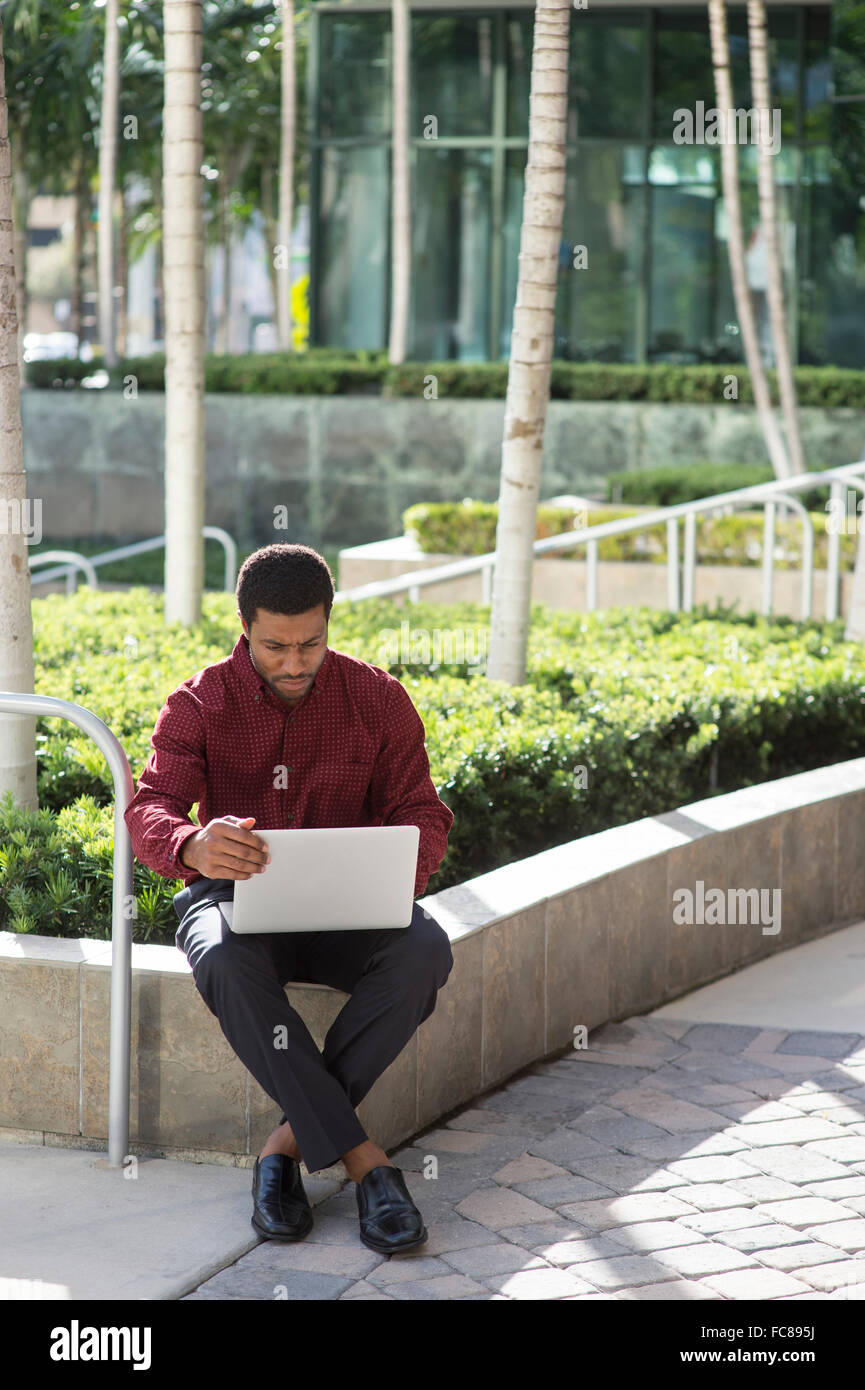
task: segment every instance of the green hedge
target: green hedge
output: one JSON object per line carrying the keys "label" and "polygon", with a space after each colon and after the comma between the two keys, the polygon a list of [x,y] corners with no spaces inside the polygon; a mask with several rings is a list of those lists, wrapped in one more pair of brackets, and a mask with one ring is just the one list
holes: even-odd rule
{"label": "green hedge", "polygon": [[[415,504],[402,513],[406,532],[415,538],[422,552],[430,554],[479,555],[495,551],[497,504],[467,499],[460,503],[447,502]],[[697,526],[697,559],[702,564],[756,566],[762,563],[763,537],[763,512],[740,512],[726,516],[700,515]],[[599,560],[666,563],[667,553],[666,528],[663,523],[645,530],[599,541]],[[799,519],[776,519],[775,567],[779,569],[800,568],[802,556],[802,528]],[[573,510],[543,505],[538,507],[536,540],[573,529]],[[825,567],[828,547],[827,512],[811,512],[815,534],[814,557],[815,567]],[[587,525],[594,525],[640,514],[639,507],[613,507],[602,510],[587,508]],[[856,535],[842,535],[840,543],[841,567],[852,568],[855,562]],[[585,560],[584,545],[559,552],[554,559]]]}
{"label": "green hedge", "polygon": [[[671,506],[726,492],[775,481],[772,467],[755,464],[715,463],[707,460],[686,465],[633,470],[609,475],[606,480],[607,497],[610,502],[646,506]],[[830,493],[828,485],[796,494],[809,510],[825,512]]]}
{"label": "green hedge", "polygon": [[[434,376],[436,398],[504,399],[507,387],[508,362],[412,362],[389,367],[384,351],[314,349],[297,354],[206,355],[205,386],[206,391],[275,394],[328,394],[358,393],[419,398],[430,395]],[[738,376],[738,401],[753,402],[749,375],[743,365],[692,366],[663,364],[574,363],[555,359],[552,366],[550,391],[552,399],[598,401],[642,401],[717,404],[725,401],[725,388],[731,374]],[[794,372],[800,406],[865,408],[865,372],[833,367],[799,367]],[[29,385],[46,388],[59,383],[74,385],[103,365],[101,359],[86,363],[63,359],[32,362],[26,368]],[[139,390],[164,390],[164,355],[146,358],[127,358],[109,372],[112,388],[121,390],[127,377],[134,376]],[[775,372],[768,373],[773,399],[778,400]]]}
{"label": "green hedge", "polygon": [[[331,620],[329,645],[391,669],[405,684],[425,720],[433,780],[456,816],[444,865],[428,886],[431,892],[567,840],[670,809],[700,797],[861,755],[865,730],[865,650],[842,641],[843,624],[797,623],[702,609],[686,615],[618,609],[590,615],[532,607],[527,685],[516,688],[486,680],[466,651],[459,665],[413,666],[413,650],[387,649],[407,619],[413,631],[463,633],[467,643],[483,643],[490,611],[478,605],[400,607],[383,602],[337,605]],[[194,630],[161,624],[159,598],[140,589],[35,600],[36,691],[75,701],[95,711],[119,735],[137,781],[150,750],[150,736],[164,699],[185,677],[229,654],[239,633],[232,594],[205,594],[202,621]],[[86,736],[63,720],[37,719],[39,813],[0,808],[0,929],[106,938],[111,932],[112,784],[103,756]],[[135,939],[173,942],[177,921],[170,898],[180,885],[134,864]]]}

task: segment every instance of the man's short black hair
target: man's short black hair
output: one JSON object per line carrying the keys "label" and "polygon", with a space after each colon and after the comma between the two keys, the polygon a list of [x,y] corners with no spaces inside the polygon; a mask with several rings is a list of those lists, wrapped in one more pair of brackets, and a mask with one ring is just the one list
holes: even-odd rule
{"label": "man's short black hair", "polygon": [[298,615],[324,604],[325,618],[329,620],[335,590],[331,571],[324,558],[311,547],[297,544],[272,544],[256,551],[247,558],[240,569],[236,590],[238,608],[247,626],[251,628],[258,609],[285,615]]}

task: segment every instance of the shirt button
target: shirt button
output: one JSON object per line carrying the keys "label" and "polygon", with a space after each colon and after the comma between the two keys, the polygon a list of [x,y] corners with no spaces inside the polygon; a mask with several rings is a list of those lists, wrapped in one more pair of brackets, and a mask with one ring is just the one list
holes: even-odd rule
{"label": "shirt button", "polygon": [[286,820],[291,822],[294,818],[294,817],[293,813],[291,813],[286,816]]}

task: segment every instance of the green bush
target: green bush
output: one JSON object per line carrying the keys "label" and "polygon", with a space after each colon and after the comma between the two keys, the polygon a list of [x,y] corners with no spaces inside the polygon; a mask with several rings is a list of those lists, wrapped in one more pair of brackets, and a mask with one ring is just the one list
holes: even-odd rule
{"label": "green bush", "polygon": [[[497,504],[467,499],[460,503],[451,502],[414,504],[402,514],[406,532],[414,537],[422,551],[429,554],[482,555],[495,551]],[[701,515],[697,522],[697,559],[702,564],[755,566],[762,563],[763,539],[763,512],[741,512],[728,515]],[[667,556],[666,525],[662,523],[644,530],[602,539],[597,546],[600,561],[639,561],[665,564]],[[802,557],[802,524],[796,517],[776,520],[775,566],[779,569],[800,568]],[[538,508],[536,540],[573,529],[573,510],[543,505]],[[826,511],[810,513],[814,529],[814,558],[816,567],[825,567],[828,543]],[[639,507],[609,508],[602,510],[587,508],[587,524],[592,526],[640,514]],[[840,544],[841,567],[852,568],[855,561],[856,535],[841,535]],[[585,545],[556,552],[556,559],[585,560]]]}
{"label": "green bush", "polygon": [[[435,398],[504,399],[507,391],[508,362],[411,362],[390,366],[384,350],[346,350],[334,348],[314,348],[302,353],[222,355],[208,354],[205,361],[205,387],[206,391],[275,394],[320,394],[365,393],[422,398],[433,395],[430,378],[435,378]],[[573,362],[556,359],[552,365],[550,393],[553,399],[595,401],[642,401],[716,404],[723,401],[731,373],[738,378],[738,401],[753,403],[749,374],[743,365],[626,364],[599,362]],[[806,366],[794,370],[799,406],[865,408],[865,372],[848,369]],[[60,382],[73,385],[103,365],[100,358],[86,364],[66,359],[37,361],[26,366],[28,384],[46,389]],[[111,388],[121,389],[127,377],[134,376],[139,390],[164,390],[164,354],[124,360],[109,372]],[[775,372],[768,373],[773,400],[779,400]]]}
{"label": "green bush", "polygon": [[[337,604],[331,617],[330,646],[385,667],[403,681],[425,721],[433,781],[456,816],[444,865],[428,886],[432,892],[542,849],[709,795],[862,755],[865,712],[865,650],[843,641],[843,625],[770,620],[722,609],[679,614],[629,609],[587,614],[532,607],[527,683],[519,688],[488,681],[470,657],[482,650],[490,609],[474,604],[401,606],[383,602]],[[34,601],[36,689],[90,708],[115,731],[126,751],[136,782],[150,753],[150,735],[166,696],[184,679],[231,652],[239,632],[232,594],[205,593],[202,622],[194,629],[162,625],[159,597],[139,588],[126,593],[81,591]],[[61,719],[36,720],[39,813],[0,807],[0,930],[108,937],[111,917],[112,781],[102,755],[86,735]],[[180,885],[136,864],[134,939],[173,942],[177,921],[171,900]],[[388,645],[406,620],[414,630],[461,632],[475,649],[458,662],[422,667]]]}

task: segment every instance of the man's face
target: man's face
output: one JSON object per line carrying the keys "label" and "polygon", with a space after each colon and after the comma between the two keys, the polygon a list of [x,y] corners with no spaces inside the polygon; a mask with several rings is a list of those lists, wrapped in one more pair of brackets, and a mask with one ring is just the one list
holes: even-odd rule
{"label": "man's face", "polygon": [[313,681],[326,656],[328,627],[324,605],[297,615],[276,614],[261,608],[257,609],[250,628],[241,616],[242,627],[249,640],[253,665],[279,700],[290,708],[297,705],[310,689]]}

